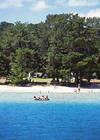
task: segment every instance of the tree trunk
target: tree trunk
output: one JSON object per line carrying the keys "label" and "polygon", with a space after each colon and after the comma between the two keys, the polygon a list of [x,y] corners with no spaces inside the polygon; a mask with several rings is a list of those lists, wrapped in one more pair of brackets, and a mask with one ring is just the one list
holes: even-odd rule
{"label": "tree trunk", "polygon": [[79,81],[78,77],[78,73],[76,73],[75,78],[75,82],[77,85]]}
{"label": "tree trunk", "polygon": [[51,77],[53,78],[53,81],[55,81],[55,76]]}
{"label": "tree trunk", "polygon": [[89,84],[91,79],[89,75],[88,77],[88,83],[89,81]]}
{"label": "tree trunk", "polygon": [[59,83],[59,77],[57,75],[57,83]]}
{"label": "tree trunk", "polygon": [[91,76],[91,72],[89,72],[88,75],[88,81],[90,84]]}
{"label": "tree trunk", "polygon": [[68,77],[68,83],[71,83],[71,72],[69,72]]}

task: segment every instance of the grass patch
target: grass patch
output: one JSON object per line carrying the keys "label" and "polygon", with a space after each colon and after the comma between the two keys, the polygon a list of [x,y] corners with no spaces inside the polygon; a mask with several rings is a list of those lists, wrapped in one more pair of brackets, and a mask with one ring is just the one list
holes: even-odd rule
{"label": "grass patch", "polygon": [[52,79],[53,78],[32,78],[32,82],[37,82],[44,83],[42,82],[50,83]]}

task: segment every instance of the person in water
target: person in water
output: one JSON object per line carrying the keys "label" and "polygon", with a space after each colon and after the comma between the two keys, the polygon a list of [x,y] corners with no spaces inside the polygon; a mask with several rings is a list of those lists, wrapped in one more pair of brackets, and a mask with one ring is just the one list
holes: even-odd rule
{"label": "person in water", "polygon": [[34,100],[41,100],[41,98],[39,97],[34,96]]}
{"label": "person in water", "polygon": [[38,97],[34,96],[34,100],[49,100],[48,96],[46,96]]}
{"label": "person in water", "polygon": [[48,95],[44,98],[47,100],[49,100]]}
{"label": "person in water", "polygon": [[34,99],[36,99],[36,96],[34,96]]}

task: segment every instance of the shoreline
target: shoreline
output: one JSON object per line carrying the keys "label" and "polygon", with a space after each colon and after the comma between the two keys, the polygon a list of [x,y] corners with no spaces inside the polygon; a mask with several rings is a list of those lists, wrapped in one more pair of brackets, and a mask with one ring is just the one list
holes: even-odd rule
{"label": "shoreline", "polygon": [[[37,85],[39,86],[26,87],[8,86],[4,85],[0,85],[0,103],[99,103],[100,105],[100,89],[86,89],[82,88],[81,87],[80,92],[75,92],[75,88],[76,90],[77,88],[70,87],[56,86],[43,86]],[[50,99],[49,101],[41,101],[43,102],[38,101],[34,101],[34,96],[40,97],[44,95],[45,97],[47,94]]]}

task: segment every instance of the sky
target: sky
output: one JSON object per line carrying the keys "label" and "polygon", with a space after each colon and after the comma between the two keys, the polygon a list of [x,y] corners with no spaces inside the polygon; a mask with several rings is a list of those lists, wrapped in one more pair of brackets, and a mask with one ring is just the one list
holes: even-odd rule
{"label": "sky", "polygon": [[0,0],[0,22],[5,21],[13,23],[17,21],[21,21],[23,24],[24,22],[31,23],[38,23],[42,21],[44,22],[46,20],[46,16],[50,14],[57,14],[68,13],[72,13],[76,14],[77,12],[80,16],[91,17],[100,17],[100,0]]}

